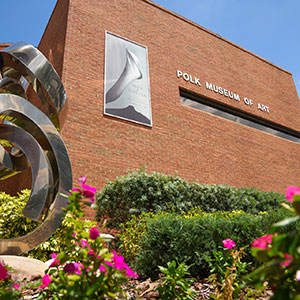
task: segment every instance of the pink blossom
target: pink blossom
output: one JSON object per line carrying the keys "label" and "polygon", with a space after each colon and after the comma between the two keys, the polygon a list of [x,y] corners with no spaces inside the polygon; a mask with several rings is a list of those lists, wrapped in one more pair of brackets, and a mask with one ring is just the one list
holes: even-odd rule
{"label": "pink blossom", "polygon": [[114,267],[119,270],[126,270],[126,275],[130,277],[133,277],[138,278],[138,275],[132,270],[130,268],[124,261],[124,257],[122,256],[118,256],[114,250],[113,253]]}
{"label": "pink blossom", "polygon": [[90,239],[95,240],[100,236],[100,234],[97,228],[96,227],[92,227],[94,228],[91,228],[90,233],[89,235]]}
{"label": "pink blossom", "polygon": [[64,271],[69,273],[70,274],[76,274],[80,275],[81,273],[81,269],[84,269],[84,266],[82,264],[75,262],[71,263],[69,263],[64,266]]}
{"label": "pink blossom", "polygon": [[113,267],[113,264],[111,262],[107,261],[103,263],[105,263],[105,264],[111,267]]}
{"label": "pink blossom", "polygon": [[126,275],[129,277],[133,277],[138,278],[139,277],[138,274],[137,274],[127,266],[126,269]]}
{"label": "pink blossom", "polygon": [[81,270],[85,268],[84,267],[82,264],[76,262],[72,263],[74,264],[76,269],[75,274],[81,275]]}
{"label": "pink blossom", "polygon": [[13,287],[18,290],[20,287],[20,285],[18,284],[14,284]]}
{"label": "pink blossom", "polygon": [[54,267],[58,265],[59,265],[60,261],[56,259],[58,255],[59,254],[53,253],[52,252],[51,256],[53,260],[51,264],[50,263],[50,267]]}
{"label": "pink blossom", "polygon": [[226,239],[222,241],[224,246],[224,248],[231,249],[236,246],[235,242],[233,240],[229,239]]}
{"label": "pink blossom", "polygon": [[251,246],[251,247],[263,249],[267,249],[268,247],[272,242],[273,235],[265,235],[267,236],[263,236],[253,241],[253,242]]}
{"label": "pink blossom", "polygon": [[115,268],[121,270],[125,269],[125,265],[127,266],[124,261],[124,257],[122,256],[118,256],[114,250],[113,252],[113,259]]}
{"label": "pink blossom", "polygon": [[76,268],[74,264],[75,263],[69,263],[65,265],[63,269],[64,269],[64,271],[69,273],[71,274],[75,273],[77,269]]}
{"label": "pink blossom", "polygon": [[85,197],[90,199],[91,203],[94,203],[95,201],[95,193],[97,192],[96,188],[91,187],[88,185],[81,185],[81,187],[83,191],[82,190],[82,195],[86,196]]}
{"label": "pink blossom", "polygon": [[86,182],[86,177],[85,176],[81,176],[78,180],[81,185],[84,185]]}
{"label": "pink blossom", "polygon": [[292,261],[294,257],[286,253],[285,255],[284,253],[284,258],[285,258],[287,259],[283,261],[279,264],[282,266],[288,267]]}
{"label": "pink blossom", "polygon": [[95,201],[95,193],[97,192],[96,188],[90,186],[85,184],[86,182],[86,178],[83,176],[82,175],[79,179],[80,187],[81,185],[81,190],[77,188],[73,188],[72,191],[74,192],[78,192],[86,198],[89,198],[91,203],[94,203]]}
{"label": "pink blossom", "polygon": [[49,275],[47,274],[43,276],[42,282],[43,284],[38,288],[43,288],[47,287],[52,280],[51,279]]}
{"label": "pink blossom", "polygon": [[0,281],[5,280],[8,276],[8,272],[2,263],[0,261]]}
{"label": "pink blossom", "polygon": [[297,270],[296,273],[295,277],[296,281],[300,281],[300,270]]}
{"label": "pink blossom", "polygon": [[72,236],[72,237],[76,237],[77,233],[76,231]]}
{"label": "pink blossom", "polygon": [[299,188],[295,186],[289,186],[286,191],[286,197],[287,201],[292,202],[293,202],[293,196],[296,194],[298,194],[299,196],[300,192],[300,188]]}
{"label": "pink blossom", "polygon": [[80,240],[81,244],[82,249],[83,248],[87,246],[88,245],[88,241],[83,239]]}
{"label": "pink blossom", "polygon": [[99,269],[101,273],[102,272],[107,272],[106,268],[104,267],[106,266],[100,265]]}

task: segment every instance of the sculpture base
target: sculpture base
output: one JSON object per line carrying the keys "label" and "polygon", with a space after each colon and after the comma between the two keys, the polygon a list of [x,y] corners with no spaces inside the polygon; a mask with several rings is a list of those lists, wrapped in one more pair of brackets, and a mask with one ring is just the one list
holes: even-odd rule
{"label": "sculpture base", "polygon": [[25,280],[30,281],[43,277],[45,273],[45,271],[48,267],[47,264],[39,260],[31,258],[19,256],[9,255],[2,255],[4,256],[0,256],[0,260],[13,269],[14,271],[11,275],[14,280],[19,281]]}

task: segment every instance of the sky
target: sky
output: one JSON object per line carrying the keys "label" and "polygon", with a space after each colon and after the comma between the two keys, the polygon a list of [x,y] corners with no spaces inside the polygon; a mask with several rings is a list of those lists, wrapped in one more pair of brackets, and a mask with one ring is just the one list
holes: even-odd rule
{"label": "sky", "polygon": [[[300,98],[300,0],[154,0],[154,2],[212,31],[284,69],[292,73],[296,87]],[[1,14],[1,20],[0,43],[10,42],[25,41],[37,46],[42,36],[56,2],[56,0],[5,0],[1,5],[1,11],[6,13]],[[102,0],[98,0],[100,4]]]}

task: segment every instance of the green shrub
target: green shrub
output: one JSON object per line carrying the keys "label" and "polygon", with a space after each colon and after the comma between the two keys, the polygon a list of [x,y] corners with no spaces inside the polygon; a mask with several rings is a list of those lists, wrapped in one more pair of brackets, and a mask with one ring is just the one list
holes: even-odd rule
{"label": "green shrub", "polygon": [[108,218],[107,227],[119,228],[121,223],[125,223],[133,215],[137,216],[144,212],[155,212],[162,211],[177,212],[188,211],[193,208],[198,206],[205,212],[225,211],[242,210],[249,213],[255,214],[261,211],[272,211],[280,207],[279,203],[284,200],[284,196],[278,193],[270,192],[263,192],[258,190],[245,188],[240,189],[231,187],[224,185],[207,185],[196,183],[190,183],[177,176],[164,175],[156,172],[149,174],[144,170],[130,171],[127,175],[116,178],[116,180],[108,183],[97,195],[98,210],[97,213],[97,219]]}
{"label": "green shrub", "polygon": [[[33,231],[40,223],[30,220],[22,215],[22,211],[28,201],[30,194],[30,190],[24,190],[17,196],[11,196],[3,192],[0,195],[0,238],[3,239],[15,238],[26,234]],[[39,259],[43,261],[49,260],[52,253],[62,251],[65,247],[67,242],[64,237],[66,229],[73,228],[73,224],[70,220],[72,219],[69,211],[64,219],[61,226],[56,231],[49,239],[34,249],[23,255]],[[97,223],[86,220],[84,223],[84,229],[87,230],[95,225]]]}
{"label": "green shrub", "polygon": [[[63,220],[61,225],[50,238],[43,243],[38,246],[34,249],[24,254],[26,256],[38,259],[44,261],[49,260],[52,253],[58,253],[63,251],[69,246],[68,242],[65,238],[65,234],[68,229],[74,230],[74,224],[71,212],[68,212]],[[98,223],[88,220],[82,220],[82,230],[87,231]],[[76,258],[76,253],[74,253],[68,255],[72,255]]]}
{"label": "green shrub", "polygon": [[4,192],[0,193],[0,238],[3,239],[13,238],[24,235],[31,231],[39,225],[38,223],[27,218],[22,215],[22,211],[26,204],[29,198],[30,194],[30,190],[23,190],[16,196],[11,196],[5,193]]}
{"label": "green shrub", "polygon": [[117,235],[118,241],[118,246],[122,253],[126,261],[133,267],[136,257],[136,256],[139,251],[141,247],[138,243],[146,231],[147,229],[147,222],[152,219],[155,219],[159,217],[168,215],[168,212],[159,212],[155,214],[150,212],[151,213],[142,213],[139,218],[133,215],[131,219],[124,224],[121,224],[121,233]]}
{"label": "green shrub", "polygon": [[[209,268],[207,260],[212,258],[212,251],[217,250],[218,246],[222,245],[222,240],[229,238],[234,240],[238,247],[243,247],[251,244],[254,239],[267,233],[271,225],[289,214],[282,210],[278,210],[280,211],[253,215],[243,212],[233,213],[230,217],[230,213],[225,213],[223,218],[221,212],[191,216],[181,216],[174,214],[169,214],[152,218],[146,218],[147,222],[146,230],[142,236],[138,243],[139,249],[136,254],[135,261],[136,269],[142,277],[150,277],[154,280],[158,275],[157,265],[165,265],[171,260],[176,259],[188,265],[192,265],[190,271],[193,276],[199,276],[203,278],[209,276]],[[251,255],[247,255],[244,261],[255,264],[255,261]],[[249,246],[245,251],[249,253]]]}

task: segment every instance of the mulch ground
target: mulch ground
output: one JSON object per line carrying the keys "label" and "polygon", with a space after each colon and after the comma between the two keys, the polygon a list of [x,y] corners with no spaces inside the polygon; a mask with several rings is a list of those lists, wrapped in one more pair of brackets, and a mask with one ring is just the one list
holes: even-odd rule
{"label": "mulch ground", "polygon": [[[157,291],[155,291],[156,287],[158,286],[158,282],[153,282],[149,279],[143,281],[139,280],[131,280],[123,287],[126,291],[126,297],[120,297],[120,299],[133,300],[160,300],[159,295]],[[209,294],[215,294],[214,289],[212,285],[203,281],[195,281],[192,286],[192,289],[198,293],[194,297],[199,300],[207,300],[211,299]],[[273,293],[269,290],[265,290],[257,294],[253,294],[251,299],[260,300],[269,300]],[[23,291],[24,299],[27,300],[36,299],[39,294],[39,289],[28,289]],[[244,299],[242,296],[240,299]]]}

